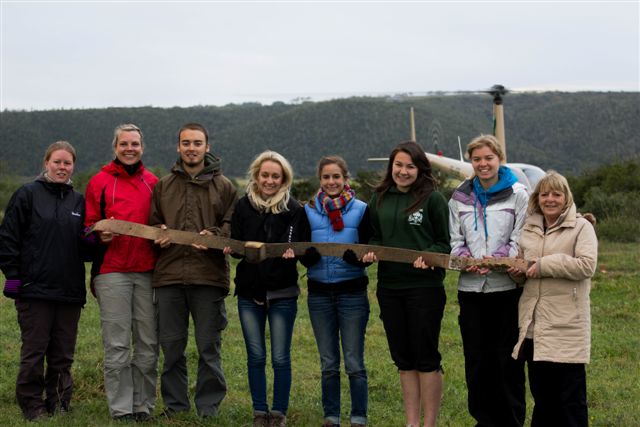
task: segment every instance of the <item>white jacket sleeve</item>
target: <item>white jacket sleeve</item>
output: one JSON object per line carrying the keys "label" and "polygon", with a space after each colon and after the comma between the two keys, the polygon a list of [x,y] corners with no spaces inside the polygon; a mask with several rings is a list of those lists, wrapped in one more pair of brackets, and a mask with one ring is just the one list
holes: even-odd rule
{"label": "white jacket sleeve", "polygon": [[516,257],[519,253],[519,244],[518,244],[524,223],[526,218],[529,196],[526,190],[524,189],[515,193],[516,198],[515,205],[515,219],[514,226],[509,238],[509,257]]}
{"label": "white jacket sleeve", "polygon": [[467,247],[465,237],[462,232],[458,207],[458,203],[451,198],[448,203],[449,209],[449,227],[450,237],[451,255],[458,256],[471,256],[471,250]]}

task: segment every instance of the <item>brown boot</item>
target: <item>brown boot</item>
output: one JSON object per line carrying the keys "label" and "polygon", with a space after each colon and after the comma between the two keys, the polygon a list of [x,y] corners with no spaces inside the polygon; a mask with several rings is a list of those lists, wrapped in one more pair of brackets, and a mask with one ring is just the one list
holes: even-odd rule
{"label": "brown boot", "polygon": [[286,427],[286,416],[280,412],[278,411],[271,411],[269,414],[269,422],[268,426],[271,427]]}
{"label": "brown boot", "polygon": [[259,411],[254,411],[253,420],[253,427],[268,427],[269,425],[269,414],[265,412]]}

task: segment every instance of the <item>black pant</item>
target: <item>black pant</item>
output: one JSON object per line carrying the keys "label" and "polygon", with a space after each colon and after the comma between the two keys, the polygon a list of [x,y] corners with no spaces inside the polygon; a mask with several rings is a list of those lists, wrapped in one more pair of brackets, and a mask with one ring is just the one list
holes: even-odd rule
{"label": "black pant", "polygon": [[584,364],[564,363],[541,361],[533,361],[533,340],[525,339],[523,346],[523,353],[527,361],[528,367],[530,389],[535,401],[531,427],[578,427],[588,426],[588,413],[586,391],[586,373]]}
{"label": "black pant", "polygon": [[510,356],[518,338],[518,305],[521,289],[515,289],[510,291],[488,293],[458,292],[460,311],[459,323],[463,342],[465,361],[465,371],[468,393],[468,406],[470,414],[477,422],[477,426],[494,426],[498,427],[513,426],[523,426],[525,418],[525,387],[524,360],[515,360]]}
{"label": "black pant", "polygon": [[[22,345],[19,371],[16,383],[16,398],[25,418],[31,419],[45,412],[53,413],[58,408],[68,409],[73,387],[71,370],[75,349],[78,324],[82,305],[31,299],[16,300],[16,306],[21,333]],[[43,402],[43,392],[46,392],[46,398]],[[47,365],[45,373],[45,358]]]}
{"label": "black pant", "polygon": [[398,369],[404,371],[416,370],[420,372],[430,372],[441,370],[441,355],[438,349],[441,326],[446,300],[446,294],[443,287],[430,287],[399,289],[390,289],[378,287],[377,296],[380,308],[380,316],[382,320],[392,358]]}

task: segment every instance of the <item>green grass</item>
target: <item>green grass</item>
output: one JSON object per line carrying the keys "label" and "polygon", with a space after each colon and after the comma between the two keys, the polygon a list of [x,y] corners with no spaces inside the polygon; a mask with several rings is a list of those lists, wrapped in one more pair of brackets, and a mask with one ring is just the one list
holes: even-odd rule
{"label": "green grass", "polygon": [[[600,249],[599,271],[594,278],[591,296],[593,320],[592,361],[587,367],[588,395],[591,424],[595,426],[637,426],[640,419],[639,352],[640,298],[636,287],[640,284],[640,244],[618,244],[603,242]],[[91,296],[82,314],[73,373],[75,384],[72,413],[66,416],[49,419],[39,423],[48,426],[91,426],[118,425],[110,421],[102,385],[102,350],[97,302]],[[398,374],[390,358],[375,296],[375,266],[369,269],[372,280],[369,293],[372,310],[366,336],[366,358],[370,385],[369,416],[371,426],[403,426],[404,420]],[[229,325],[223,336],[223,363],[229,391],[221,406],[219,416],[208,423],[200,420],[193,412],[175,419],[153,422],[148,425],[185,426],[209,425],[224,426],[250,426],[252,410],[246,375],[246,357],[234,297],[228,297],[227,302]],[[288,421],[291,426],[319,426],[322,421],[319,361],[306,306],[306,290],[303,286],[292,346],[293,383]],[[467,413],[462,350],[457,322],[458,310],[455,286],[458,274],[449,273],[446,282],[448,300],[442,330],[440,345],[446,372],[444,397],[439,422],[441,426],[470,426],[474,423]],[[14,396],[15,379],[19,362],[20,336],[12,301],[0,296],[0,426],[30,425],[23,421]],[[194,342],[192,337],[188,349],[191,385],[195,382],[194,376],[197,357]],[[347,379],[343,375],[343,419],[348,420],[349,397]],[[533,403],[529,395],[527,413],[529,423]],[[160,398],[157,407],[163,408]]]}

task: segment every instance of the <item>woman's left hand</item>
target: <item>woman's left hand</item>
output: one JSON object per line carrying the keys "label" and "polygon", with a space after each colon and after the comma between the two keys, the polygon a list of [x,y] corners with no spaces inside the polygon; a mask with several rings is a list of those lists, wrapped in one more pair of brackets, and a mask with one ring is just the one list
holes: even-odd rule
{"label": "woman's left hand", "polygon": [[295,253],[293,249],[291,248],[289,248],[283,253],[282,258],[285,259],[290,259],[295,258]]}
{"label": "woman's left hand", "polygon": [[[196,243],[192,243],[191,246],[199,250],[201,250],[205,251],[209,249],[207,246],[201,245]],[[212,235],[214,234],[210,231],[206,229],[204,229],[198,233],[201,235]]]}
{"label": "woman's left hand", "polygon": [[425,263],[422,256],[420,256],[415,260],[413,264],[414,268],[423,269],[429,269],[434,270],[435,267],[434,266],[430,266]]}
{"label": "woman's left hand", "polygon": [[512,276],[515,277],[522,277],[524,276],[526,272],[519,269],[515,267],[510,267],[507,269],[507,273]]}
{"label": "woman's left hand", "polygon": [[539,278],[540,276],[539,268],[538,259],[535,259],[526,272],[526,276],[529,278]]}

